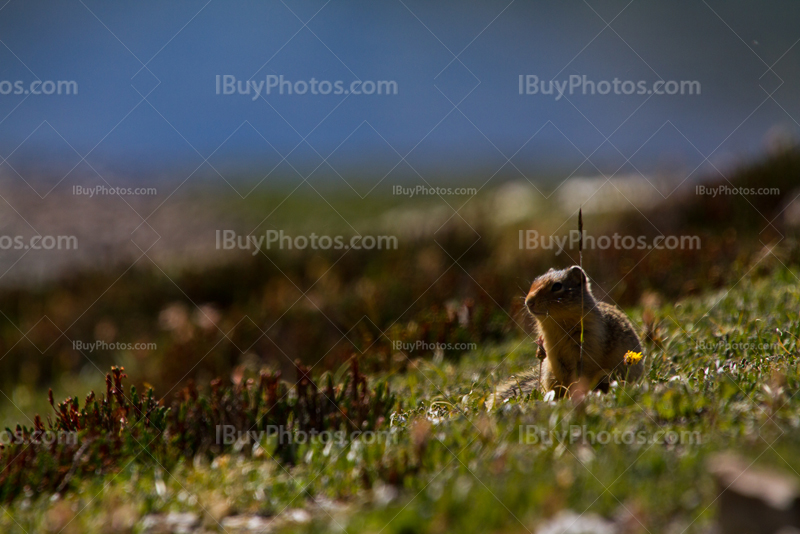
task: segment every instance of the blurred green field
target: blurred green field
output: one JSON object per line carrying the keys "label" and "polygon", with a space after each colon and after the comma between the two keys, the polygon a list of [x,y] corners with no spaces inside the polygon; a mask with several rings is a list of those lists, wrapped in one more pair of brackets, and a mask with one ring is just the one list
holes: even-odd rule
{"label": "blurred green field", "polygon": [[[570,401],[542,402],[538,393],[531,399],[513,401],[488,414],[482,405],[497,383],[513,372],[527,368],[534,357],[532,343],[521,336],[465,354],[455,362],[419,360],[404,373],[385,376],[400,402],[386,429],[394,438],[385,442],[318,443],[297,445],[295,464],[276,459],[276,443],[265,438],[262,451],[250,454],[250,446],[209,459],[202,455],[166,465],[144,452],[103,476],[76,481],[73,489],[54,499],[29,489],[4,508],[3,532],[124,532],[143,516],[173,512],[192,513],[198,530],[240,532],[236,518],[255,516],[273,520],[279,531],[416,532],[528,532],[563,508],[614,518],[630,532],[706,532],[714,515],[715,488],[704,466],[713,451],[736,449],[761,464],[790,471],[800,469],[797,422],[800,417],[800,402],[794,394],[800,385],[796,358],[800,333],[800,288],[795,274],[783,269],[759,281],[748,276],[735,287],[648,311],[655,314],[654,340],[647,343],[647,382],[616,388],[608,395],[593,395],[577,406]],[[584,428],[582,436],[571,442],[558,433],[577,428]],[[642,326],[642,308],[630,310],[635,323]],[[636,434],[636,440],[627,444],[626,434]],[[721,342],[737,349],[719,348]]]}
{"label": "blurred green field", "polygon": [[[382,251],[292,250],[234,254],[228,262],[171,269],[148,263],[77,272],[42,286],[0,289],[1,419],[12,430],[17,422],[31,429],[37,412],[77,431],[91,449],[6,448],[1,453],[2,532],[142,532],[142,516],[189,511],[197,520],[196,529],[236,531],[235,517],[257,516],[287,530],[369,532],[531,531],[561,509],[588,510],[616,520],[631,532],[706,532],[714,512],[714,488],[703,466],[710,453],[731,448],[785,470],[800,469],[797,442],[797,337],[800,333],[797,230],[786,216],[800,177],[800,151],[788,150],[736,170],[726,182],[739,187],[778,187],[781,195],[700,197],[688,188],[651,208],[584,216],[589,235],[698,235],[701,250],[587,250],[583,260],[597,296],[625,307],[646,339],[648,379],[574,405],[571,401],[543,402],[539,393],[487,414],[483,404],[498,383],[535,363],[533,328],[521,300],[535,275],[578,262],[577,251],[519,250],[519,231],[564,235],[576,225],[576,217],[553,202],[514,203],[518,190],[498,188],[453,201],[457,215],[438,198],[406,199],[378,195],[356,202],[351,192],[330,193],[274,191],[241,202],[221,196],[220,210],[237,210],[246,223],[289,233],[396,234],[399,249]],[[351,428],[352,421],[324,417],[296,384],[307,367],[323,398],[329,390],[346,414],[359,413],[365,429],[389,432],[393,442],[296,445],[288,449],[266,440],[263,450],[216,444],[208,433],[232,410],[250,422],[269,412],[259,371],[283,373],[283,421],[294,428]],[[568,430],[572,424],[597,432],[687,435],[693,443],[530,443],[538,431]],[[122,366],[139,393],[152,386],[164,423],[151,428],[138,418],[136,404],[113,403],[104,376],[111,366]],[[149,348],[89,351],[74,341],[138,344]],[[370,387],[355,391],[347,370],[355,358]],[[52,411],[48,388],[57,402],[69,397],[63,416]],[[467,347],[448,351],[403,348],[438,344]],[[36,468],[27,482],[16,469],[22,461]],[[380,403],[388,383],[396,401],[390,407]]]}
{"label": "blurred green field", "polygon": [[[451,208],[438,197],[405,198],[374,194],[356,201],[351,191],[324,191],[324,198],[306,186],[287,197],[291,189],[251,195],[245,202],[220,195],[220,210],[241,213],[243,233],[262,234],[268,230],[283,230],[291,236],[311,232],[397,236],[398,250],[309,250],[229,251],[224,261],[173,268],[146,260],[73,273],[38,287],[0,288],[0,351],[3,355],[0,388],[29,417],[38,409],[36,392],[51,387],[68,395],[59,383],[77,384],[81,392],[101,382],[109,365],[124,365],[135,384],[149,383],[165,394],[192,378],[204,383],[216,376],[228,376],[237,366],[273,366],[291,374],[295,358],[324,370],[336,368],[354,353],[364,353],[364,367],[385,370],[405,365],[393,358],[392,342],[494,342],[530,327],[519,300],[537,273],[577,263],[577,251],[519,250],[519,231],[564,235],[576,227],[576,214],[560,209],[555,196],[547,203],[536,193],[521,196],[519,187],[481,190],[475,197],[445,197]],[[584,264],[600,297],[627,306],[640,303],[643,296],[670,299],[716,289],[735,282],[754,265],[759,272],[797,263],[796,228],[787,226],[781,214],[792,197],[800,172],[799,152],[789,151],[743,168],[730,177],[730,183],[742,187],[779,187],[781,195],[745,198],[740,196],[700,197],[687,188],[648,210],[585,216],[587,233],[595,236],[621,234],[655,237],[659,233],[697,236],[703,241],[701,250],[596,250],[585,253]],[[76,350],[76,343],[156,344],[153,350]],[[463,325],[454,319],[454,310],[468,306],[470,319]],[[20,415],[5,403],[1,419],[8,425]],[[777,255],[766,252],[777,243]]]}

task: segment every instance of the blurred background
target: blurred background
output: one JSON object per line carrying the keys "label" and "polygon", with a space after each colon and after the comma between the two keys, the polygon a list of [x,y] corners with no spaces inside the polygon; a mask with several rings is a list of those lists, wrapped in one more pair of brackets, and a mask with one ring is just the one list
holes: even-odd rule
{"label": "blurred background", "polygon": [[[576,228],[577,209],[583,205],[589,235],[696,235],[702,238],[702,250],[594,250],[583,259],[601,297],[627,307],[726,286],[747,272],[797,260],[793,234],[800,221],[800,157],[797,150],[800,74],[796,2],[667,2],[303,2],[135,2],[9,0],[0,7],[0,238],[0,348],[0,403],[6,424],[46,408],[41,391],[51,386],[63,396],[101,386],[108,365],[124,365],[135,382],[152,384],[166,397],[192,378],[201,384],[218,375],[235,380],[264,365],[282,369],[289,378],[296,358],[318,369],[336,369],[355,353],[376,374],[402,370],[409,359],[393,349],[392,341],[490,342],[527,333],[531,325],[521,312],[521,296],[540,271],[577,262],[576,252],[520,248],[519,231],[561,236]],[[258,238],[273,230],[292,235],[384,235],[398,238],[394,250],[222,250],[217,244],[224,230]],[[769,195],[697,195],[697,186],[775,188]],[[74,237],[77,247],[62,250],[26,248],[33,236]]]}

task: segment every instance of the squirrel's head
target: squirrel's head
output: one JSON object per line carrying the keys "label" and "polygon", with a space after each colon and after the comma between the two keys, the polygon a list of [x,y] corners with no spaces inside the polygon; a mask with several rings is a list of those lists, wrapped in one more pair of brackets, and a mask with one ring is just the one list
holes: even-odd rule
{"label": "squirrel's head", "polygon": [[535,279],[525,300],[525,304],[530,313],[539,320],[549,315],[555,319],[569,319],[581,316],[581,294],[583,288],[583,297],[584,309],[587,309],[592,298],[590,287],[586,274],[581,267],[576,265],[563,270],[551,270]]}

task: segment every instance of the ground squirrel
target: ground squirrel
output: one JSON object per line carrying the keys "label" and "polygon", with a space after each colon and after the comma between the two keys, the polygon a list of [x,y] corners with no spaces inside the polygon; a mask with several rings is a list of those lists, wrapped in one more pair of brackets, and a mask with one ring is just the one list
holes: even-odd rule
{"label": "ground squirrel", "polygon": [[528,394],[541,383],[543,392],[554,391],[556,396],[560,397],[567,393],[570,387],[577,383],[580,358],[581,313],[582,299],[585,312],[582,375],[591,387],[607,391],[610,379],[636,380],[643,374],[643,361],[630,365],[625,365],[625,354],[629,351],[641,353],[641,343],[632,324],[624,312],[612,305],[594,299],[586,274],[580,266],[573,266],[563,270],[551,270],[535,279],[525,300],[526,307],[535,319],[540,334],[539,343],[539,356],[545,358],[541,367],[541,381],[537,369],[531,372],[518,375],[497,389],[496,397],[502,400],[521,394]]}

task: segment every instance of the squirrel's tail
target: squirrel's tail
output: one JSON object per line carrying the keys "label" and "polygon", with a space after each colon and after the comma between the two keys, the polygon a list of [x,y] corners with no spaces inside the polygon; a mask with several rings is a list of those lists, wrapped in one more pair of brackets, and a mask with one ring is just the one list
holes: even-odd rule
{"label": "squirrel's tail", "polygon": [[539,376],[538,369],[520,373],[511,377],[508,381],[497,387],[496,393],[492,394],[486,402],[486,408],[489,410],[506,400],[515,397],[528,395],[539,388]]}

